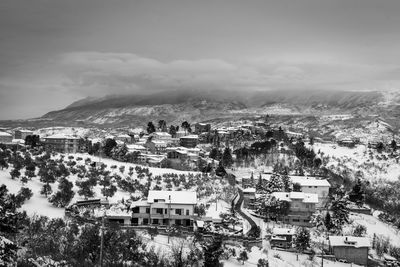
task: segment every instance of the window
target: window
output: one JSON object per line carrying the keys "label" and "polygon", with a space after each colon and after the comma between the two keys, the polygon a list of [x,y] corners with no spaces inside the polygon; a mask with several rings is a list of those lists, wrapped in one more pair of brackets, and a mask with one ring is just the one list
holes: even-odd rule
{"label": "window", "polygon": [[182,210],[180,209],[176,209],[175,212],[177,215],[182,215]]}
{"label": "window", "polygon": [[132,209],[132,212],[135,213],[139,213],[140,211],[139,212],[139,207],[136,207]]}
{"label": "window", "polygon": [[163,214],[163,209],[161,208],[157,208],[156,211],[157,214]]}
{"label": "window", "polygon": [[177,219],[179,220],[175,220],[175,224],[177,225],[181,225],[181,220]]}
{"label": "window", "polygon": [[188,210],[186,210],[186,215],[189,216],[190,211]]}
{"label": "window", "polygon": [[298,219],[294,219],[291,221],[296,222],[300,222],[300,220]]}
{"label": "window", "polygon": [[146,208],[146,213],[150,214],[148,213],[150,213],[150,208]]}
{"label": "window", "polygon": [[159,220],[157,219],[153,219],[153,224],[159,224]]}
{"label": "window", "polygon": [[154,199],[154,202],[157,203],[158,201],[158,199]]}
{"label": "window", "polygon": [[166,209],[165,208],[164,214],[168,214],[168,210]]}
{"label": "window", "polygon": [[146,225],[148,225],[148,219],[146,218],[143,219],[143,224]]}

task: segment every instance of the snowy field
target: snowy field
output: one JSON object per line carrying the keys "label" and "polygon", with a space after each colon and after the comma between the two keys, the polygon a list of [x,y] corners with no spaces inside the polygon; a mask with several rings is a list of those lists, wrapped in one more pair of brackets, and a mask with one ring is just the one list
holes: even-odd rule
{"label": "snowy field", "polygon": [[376,180],[380,179],[387,180],[397,180],[400,175],[400,163],[394,158],[390,158],[387,153],[378,153],[374,150],[370,150],[364,145],[358,145],[353,148],[343,147],[336,144],[315,143],[312,147],[316,153],[321,152],[324,157],[329,156],[328,166],[335,168],[339,167],[340,168],[346,167],[354,173],[357,171],[361,171],[364,175],[364,177],[370,180]]}
{"label": "snowy field", "polygon": [[[39,176],[34,177],[24,185],[17,179],[13,180],[10,175],[11,167],[0,171],[0,185],[5,183],[10,193],[17,193],[21,187],[27,187],[32,190],[33,196],[27,201],[26,201],[22,207],[29,215],[43,215],[52,218],[64,217],[64,208],[58,208],[49,203],[45,196],[41,195],[40,192],[43,183],[39,181]],[[144,166],[129,163],[125,163],[109,159],[100,159],[101,162],[107,165],[107,170],[111,171],[111,175],[115,173],[124,176],[120,173],[119,168],[121,166],[125,166],[125,173],[128,172],[129,167]],[[189,173],[196,174],[196,172],[178,171],[178,170],[163,168],[158,168],[148,167],[153,176],[165,174],[167,173],[182,174],[188,175]],[[118,189],[114,196],[108,199],[110,203],[116,203],[124,199],[129,199],[131,194],[118,188]],[[92,162],[99,161],[98,157],[91,156],[87,154],[69,154],[65,158],[66,163],[68,160],[68,156],[74,156],[74,160],[80,156],[83,160],[77,161],[77,165],[83,165],[86,158],[90,158]],[[75,192],[75,196],[71,201],[71,204],[79,200],[84,200],[84,197],[77,195],[78,188],[75,184],[78,178],[77,175],[70,174],[67,179],[74,184],[73,191]],[[104,198],[101,192],[101,186],[97,185],[94,189],[95,194],[93,198]],[[53,192],[56,192],[58,187],[58,182],[51,184]],[[114,164],[118,167],[114,169],[109,168]],[[137,178],[135,171],[132,178]],[[143,183],[147,179],[142,179]]]}

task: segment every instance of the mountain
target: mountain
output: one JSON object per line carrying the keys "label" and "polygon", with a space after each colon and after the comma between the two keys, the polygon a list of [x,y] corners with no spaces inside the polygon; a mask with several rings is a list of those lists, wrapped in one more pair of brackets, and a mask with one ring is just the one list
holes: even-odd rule
{"label": "mountain", "polygon": [[400,93],[396,91],[391,92],[369,91],[289,90],[251,91],[251,92],[230,90],[184,90],[166,91],[128,95],[113,95],[85,98],[75,102],[63,109],[50,112],[39,118],[29,122],[43,127],[57,125],[80,126],[109,127],[124,127],[145,126],[148,121],[157,121],[163,119],[172,124],[179,124],[185,120],[193,122],[217,119],[227,120],[266,114],[287,115],[299,115],[314,116],[336,114],[350,114],[362,116],[379,115],[394,125],[398,124],[397,119],[400,114],[400,107],[397,103],[400,98]]}
{"label": "mountain", "polygon": [[347,113],[367,113],[376,112],[380,104],[386,100],[381,92],[369,91],[354,91],[294,90],[289,90],[253,92],[210,90],[204,91],[188,90],[184,91],[180,90],[137,95],[111,95],[97,98],[93,97],[80,100],[71,104],[64,109],[47,113],[41,118],[46,120],[84,124],[113,125],[143,125],[152,120],[157,121],[163,118],[170,123],[179,123],[184,120],[195,121],[202,121],[216,118],[237,116],[245,114],[279,113],[290,114]]}

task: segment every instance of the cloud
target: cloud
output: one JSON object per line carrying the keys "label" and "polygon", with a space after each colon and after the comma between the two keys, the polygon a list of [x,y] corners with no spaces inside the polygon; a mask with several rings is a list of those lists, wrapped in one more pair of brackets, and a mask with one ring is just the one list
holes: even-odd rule
{"label": "cloud", "polygon": [[237,62],[230,62],[220,59],[204,59],[192,60],[182,59],[165,62],[152,58],[144,57],[136,54],[126,53],[76,52],[63,54],[60,59],[60,66],[69,79],[68,87],[72,90],[77,90],[89,95],[98,95],[120,93],[149,92],[149,91],[188,88],[200,89],[207,88],[244,90],[293,89],[366,89],[364,88],[357,88],[357,84],[364,87],[366,83],[381,79],[382,76],[394,79],[394,77],[388,77],[397,72],[399,66],[387,65],[374,65],[364,64],[319,54],[282,56],[268,59],[263,58]]}

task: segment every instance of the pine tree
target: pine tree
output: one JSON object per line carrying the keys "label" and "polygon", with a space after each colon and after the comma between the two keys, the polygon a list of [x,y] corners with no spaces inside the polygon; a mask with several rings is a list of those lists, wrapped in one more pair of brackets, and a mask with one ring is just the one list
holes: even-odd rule
{"label": "pine tree", "polygon": [[228,167],[232,166],[233,162],[233,160],[230,149],[227,146],[224,150],[222,157],[222,164],[224,167]]}
{"label": "pine tree", "polygon": [[154,125],[153,122],[149,121],[151,122],[148,122],[147,129],[147,133],[150,134],[155,132],[156,130]]}
{"label": "pine tree", "polygon": [[219,259],[222,253],[223,253],[222,244],[222,240],[218,237],[213,239],[211,243],[204,243],[202,244],[204,256],[204,267],[212,267],[219,266]]}
{"label": "pine tree", "polygon": [[334,226],[332,222],[330,213],[328,212],[327,212],[325,217],[324,220],[324,224],[327,230],[330,231]]}
{"label": "pine tree", "polygon": [[279,174],[273,174],[268,182],[268,189],[270,193],[275,192],[283,192],[285,188],[284,189],[284,184]]}
{"label": "pine tree", "polygon": [[308,229],[303,227],[297,229],[294,240],[294,244],[297,250],[301,252],[302,252],[308,248],[310,247],[310,233]]}

